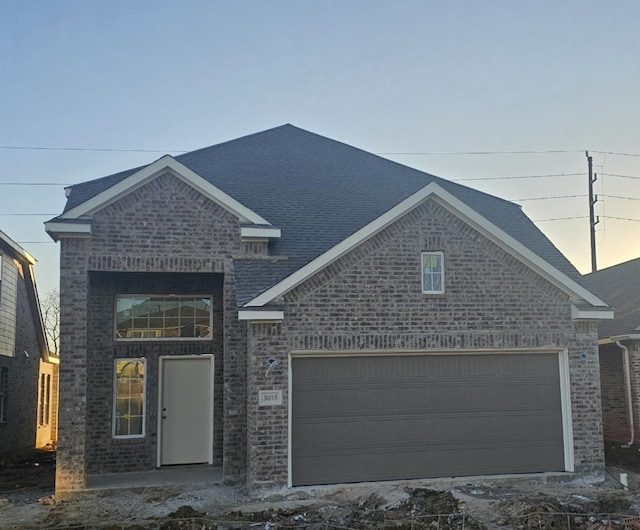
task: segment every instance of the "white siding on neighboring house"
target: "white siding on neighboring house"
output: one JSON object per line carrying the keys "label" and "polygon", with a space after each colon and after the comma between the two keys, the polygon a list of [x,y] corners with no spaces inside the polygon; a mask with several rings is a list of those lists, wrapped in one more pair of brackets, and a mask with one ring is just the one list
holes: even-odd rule
{"label": "white siding on neighboring house", "polygon": [[17,280],[18,270],[15,261],[5,254],[0,261],[1,265],[0,300],[0,355],[13,356],[15,348],[16,316],[17,300]]}

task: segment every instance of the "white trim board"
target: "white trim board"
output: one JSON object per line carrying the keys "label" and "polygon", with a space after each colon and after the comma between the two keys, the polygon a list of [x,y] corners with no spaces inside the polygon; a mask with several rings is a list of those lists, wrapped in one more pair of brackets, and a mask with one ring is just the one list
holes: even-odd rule
{"label": "white trim board", "polygon": [[241,237],[246,238],[256,238],[261,239],[280,238],[281,236],[281,229],[277,228],[274,228],[270,226],[258,227],[252,226],[254,227],[241,227]]}
{"label": "white trim board", "polygon": [[573,298],[584,300],[597,307],[609,307],[606,303],[543,259],[439,185],[432,182],[345,239],[260,295],[244,304],[244,307],[260,307],[283,295],[384,229],[414,208],[430,198],[473,227],[490,240],[519,260]]}
{"label": "white trim board", "polygon": [[17,243],[10,238],[10,237],[0,230],[0,240],[10,248],[15,254],[18,259],[23,262],[27,261],[26,262],[32,265],[36,263],[37,260],[28,252]]}
{"label": "white trim board", "polygon": [[238,312],[238,319],[242,321],[267,322],[281,322],[284,318],[284,311],[278,310],[265,311],[263,310],[246,310],[240,309]]}
{"label": "white trim board", "polygon": [[69,223],[63,222],[49,221],[44,223],[45,225],[45,231],[56,241],[63,237],[90,237],[91,233],[91,227],[90,223]]}
{"label": "white trim board", "polygon": [[60,219],[76,219],[93,214],[164,173],[168,170],[175,176],[239,218],[243,222],[251,223],[257,225],[271,225],[268,221],[230,196],[178,161],[170,155],[166,155],[141,169],[100,193],[59,216]]}

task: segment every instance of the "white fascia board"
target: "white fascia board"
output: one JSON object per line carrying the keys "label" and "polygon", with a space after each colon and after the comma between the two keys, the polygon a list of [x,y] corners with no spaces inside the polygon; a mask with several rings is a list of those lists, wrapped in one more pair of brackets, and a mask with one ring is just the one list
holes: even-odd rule
{"label": "white fascia board", "polygon": [[607,310],[581,309],[572,304],[572,320],[612,320],[614,317],[614,309]]}
{"label": "white fascia board", "polygon": [[166,155],[81,204],[61,215],[61,219],[76,219],[82,216],[90,215],[123,197],[168,170],[175,176],[199,191],[222,207],[234,214],[242,221],[260,225],[271,225],[268,221],[233,198],[169,155]]}
{"label": "white fascia board", "polygon": [[486,237],[549,281],[564,292],[575,298],[584,300],[596,307],[609,307],[608,304],[536,254],[524,245],[488,220],[447,191],[436,185],[439,190],[435,195],[437,202],[475,228]]}
{"label": "white fascia board", "polygon": [[6,245],[10,247],[20,261],[26,262],[32,265],[35,264],[37,260],[33,256],[7,235],[4,232],[0,231],[0,238]]}
{"label": "white fascia board", "polygon": [[608,307],[606,303],[540,257],[436,183],[432,182],[389,210],[330,249],[257,297],[246,303],[243,307],[259,307],[281,296],[298,285],[354,248],[379,232],[428,198],[432,198],[455,215],[472,226],[486,237],[544,277],[557,287],[574,298],[582,299],[595,306]]}
{"label": "white fascia board", "polygon": [[61,223],[53,221],[44,222],[46,232],[56,241],[61,237],[87,237],[91,235],[91,225],[88,223]]}
{"label": "white fascia board", "polygon": [[619,341],[634,340],[640,340],[640,334],[631,334],[627,335],[614,336],[598,339],[598,345],[602,345],[615,343]]}
{"label": "white fascia board", "polygon": [[240,309],[238,312],[238,319],[245,321],[253,321],[257,322],[264,321],[284,321],[284,311],[270,310],[272,311],[250,310],[246,310]]}
{"label": "white fascia board", "polygon": [[253,227],[241,227],[241,238],[261,238],[276,239],[281,237],[281,229],[268,226],[262,227],[251,226]]}

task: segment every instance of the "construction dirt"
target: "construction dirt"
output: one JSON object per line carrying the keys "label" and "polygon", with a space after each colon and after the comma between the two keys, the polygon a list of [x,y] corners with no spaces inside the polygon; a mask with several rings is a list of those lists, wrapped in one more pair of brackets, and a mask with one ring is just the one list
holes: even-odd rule
{"label": "construction dirt", "polygon": [[492,480],[488,478],[466,483],[462,479],[439,485],[432,481],[390,482],[279,490],[251,500],[241,489],[223,485],[203,487],[197,485],[107,490],[83,493],[63,503],[52,497],[55,457],[53,452],[39,451],[12,462],[0,462],[0,529],[184,529],[193,530],[259,529],[270,530],[291,528],[318,529],[470,529],[586,529],[591,530],[640,529],[640,474],[627,470],[629,486],[627,492],[619,481],[622,468],[608,468],[606,481],[598,483],[576,482],[564,483],[548,480]]}

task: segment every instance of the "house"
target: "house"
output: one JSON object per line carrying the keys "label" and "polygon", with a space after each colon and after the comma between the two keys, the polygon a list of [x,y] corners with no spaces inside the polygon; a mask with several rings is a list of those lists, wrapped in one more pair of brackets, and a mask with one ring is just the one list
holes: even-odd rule
{"label": "house", "polygon": [[598,330],[604,437],[606,441],[632,444],[640,442],[640,286],[638,282],[640,275],[640,257],[587,275],[585,278],[590,286],[615,308],[615,319],[601,322]]}
{"label": "house", "polygon": [[0,456],[6,456],[27,450],[46,446],[56,441],[58,358],[50,353],[46,341],[38,300],[33,270],[35,259],[25,250],[0,230]]}
{"label": "house", "polygon": [[581,275],[514,204],[286,124],[279,127],[72,186],[63,213],[45,224],[47,232],[61,244],[61,347],[65,352],[62,375],[57,487],[59,493],[85,488],[87,476],[183,464],[221,465],[226,482],[245,481],[252,490],[273,487],[430,477],[555,472],[601,477],[604,472],[596,323],[613,315],[610,307],[583,285]]}

